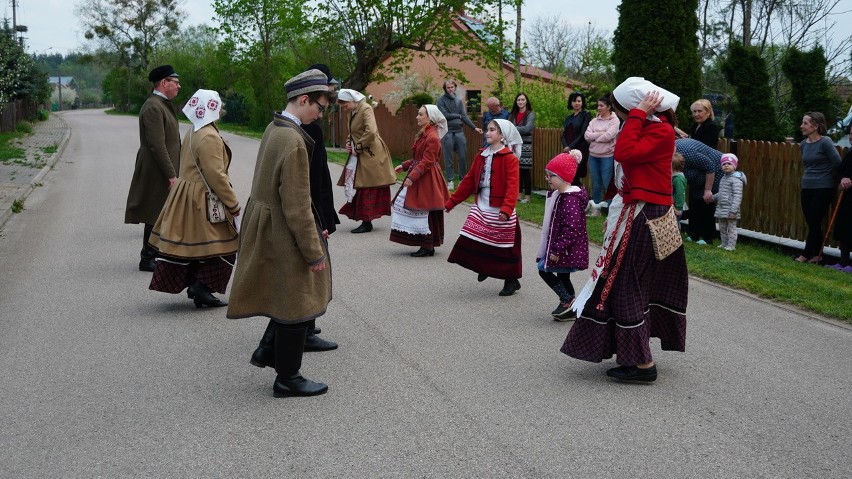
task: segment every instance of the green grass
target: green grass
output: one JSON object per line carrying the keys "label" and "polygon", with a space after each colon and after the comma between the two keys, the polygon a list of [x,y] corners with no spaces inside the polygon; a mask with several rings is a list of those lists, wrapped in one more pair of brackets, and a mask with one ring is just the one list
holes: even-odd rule
{"label": "green grass", "polygon": [[13,145],[12,144],[13,140],[25,136],[25,134],[20,132],[11,132],[9,133],[4,133],[0,134],[0,162],[7,162],[16,159],[25,158],[26,154],[24,150]]}
{"label": "green grass", "polygon": [[13,201],[13,203],[11,209],[13,213],[20,213],[24,208],[24,202],[21,200],[17,199]]}
{"label": "green grass", "polygon": [[43,152],[47,154],[51,154],[55,153],[58,149],[58,147],[57,145],[53,145],[53,146],[44,147],[42,148]]}

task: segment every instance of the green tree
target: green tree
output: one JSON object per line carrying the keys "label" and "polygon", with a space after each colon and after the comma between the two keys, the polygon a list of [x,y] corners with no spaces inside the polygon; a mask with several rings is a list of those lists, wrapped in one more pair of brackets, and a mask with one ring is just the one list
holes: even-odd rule
{"label": "green tree", "polygon": [[756,48],[744,46],[737,42],[731,44],[729,55],[722,65],[723,72],[727,80],[733,87],[736,94],[736,100],[733,105],[734,119],[734,138],[770,141],[784,140],[779,127],[770,87],[766,64]]}
{"label": "green tree", "polygon": [[16,41],[7,20],[0,29],[0,109],[8,102],[16,100],[31,100],[37,102],[45,102],[50,94],[50,87],[47,80],[47,73],[37,66],[32,57],[24,51],[20,44]]}
{"label": "green tree", "polygon": [[[405,70],[413,56],[449,56],[464,60],[472,60],[484,66],[494,66],[496,59],[502,59],[505,52],[496,27],[500,22],[496,21],[456,28],[452,22],[461,22],[457,12],[464,11],[471,17],[491,19],[485,9],[491,4],[491,0],[330,0],[319,3],[314,14],[313,29],[324,43],[346,54],[343,83],[346,88],[362,90],[371,82],[388,80],[390,74]],[[443,71],[464,81],[464,73],[442,65]],[[390,55],[392,59],[387,70],[381,69],[381,63]],[[469,33],[466,28],[476,29],[479,39]]]}
{"label": "green tree", "polygon": [[698,50],[698,21],[697,12],[698,0],[660,0],[652,2],[641,0],[624,0],[619,7],[619,21],[613,37],[614,50],[612,59],[615,66],[615,76],[618,82],[632,76],[640,76],[680,96],[682,105],[678,110],[678,120],[685,124],[690,116],[688,108],[683,107],[701,96],[701,65]]}
{"label": "green tree", "polygon": [[[794,47],[787,51],[782,63],[782,69],[791,86],[791,117],[801,119],[805,112],[812,111],[818,111],[824,113],[827,119],[831,123],[837,111],[832,101],[826,72],[828,62],[823,51],[822,47],[815,47],[806,53]],[[804,138],[798,128],[794,128],[793,135],[799,142]]]}
{"label": "green tree", "polygon": [[307,66],[297,65],[290,49],[306,31],[309,24],[303,2],[295,1],[252,0],[214,0],[213,6],[220,24],[220,31],[226,40],[221,47],[222,52],[229,52],[239,66],[241,77],[247,81],[249,88],[247,93],[257,107],[252,114],[252,125],[261,127],[270,121],[272,112],[283,109],[286,99],[283,89],[283,80]]}
{"label": "green tree", "polygon": [[84,37],[89,40],[99,39],[106,50],[116,54],[117,66],[129,67],[134,73],[148,72],[150,56],[158,44],[169,35],[177,32],[185,16],[184,11],[179,8],[181,0],[84,0],[74,8],[85,30]]}

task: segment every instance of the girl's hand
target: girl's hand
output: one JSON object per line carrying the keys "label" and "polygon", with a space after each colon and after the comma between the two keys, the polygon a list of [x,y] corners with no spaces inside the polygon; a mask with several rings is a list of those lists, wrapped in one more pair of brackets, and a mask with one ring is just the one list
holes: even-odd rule
{"label": "girl's hand", "polygon": [[663,99],[657,91],[653,91],[646,94],[642,101],[637,105],[637,108],[643,110],[647,114],[655,112],[657,107],[662,103]]}
{"label": "girl's hand", "polygon": [[731,219],[736,219],[736,213],[729,213],[728,218]]}
{"label": "girl's hand", "polygon": [[404,188],[405,187],[409,187],[412,186],[413,182],[410,178],[406,178],[403,183]]}
{"label": "girl's hand", "polygon": [[501,212],[499,215],[499,219],[502,221],[508,221],[509,217],[505,212]]}
{"label": "girl's hand", "polygon": [[841,189],[845,190],[850,188],[851,186],[852,188],[852,179],[851,179],[847,177],[841,179],[840,184]]}
{"label": "girl's hand", "polygon": [[397,174],[398,173],[402,172],[402,165],[399,165],[394,168],[394,170]]}

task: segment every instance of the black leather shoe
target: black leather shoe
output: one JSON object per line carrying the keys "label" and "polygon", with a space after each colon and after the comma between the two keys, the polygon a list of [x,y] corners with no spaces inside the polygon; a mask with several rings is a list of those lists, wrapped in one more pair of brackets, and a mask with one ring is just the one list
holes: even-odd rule
{"label": "black leather shoe", "polygon": [[187,294],[192,296],[194,303],[197,308],[202,308],[203,306],[214,307],[220,307],[227,306],[228,303],[223,301],[216,297],[204,286],[200,283],[196,281],[196,282],[189,286]]}
{"label": "black leather shoe", "polygon": [[139,271],[152,272],[155,270],[155,260],[153,259],[141,259],[139,265]]}
{"label": "black leather shoe", "polygon": [[309,335],[317,335],[321,333],[321,328],[315,326],[313,327],[308,329],[306,334]]}
{"label": "black leather shoe", "polygon": [[360,233],[364,233],[372,231],[373,227],[371,222],[369,221],[364,221],[361,225],[351,231],[351,232],[356,234]]}
{"label": "black leather shoe", "polygon": [[273,388],[273,394],[276,398],[292,396],[312,396],[324,394],[328,391],[328,385],[312,381],[305,378],[297,373],[296,375],[286,378],[276,377]]}
{"label": "black leather shoe", "polygon": [[500,296],[511,296],[522,287],[519,282],[516,278],[515,280],[505,280],[504,286],[502,290],[497,294]]}
{"label": "black leather shoe", "polygon": [[477,279],[478,282],[482,282],[486,280],[488,277],[487,275],[483,274],[478,274]]}
{"label": "black leather shoe", "polygon": [[304,351],[326,351],[333,350],[339,348],[337,343],[320,338],[315,335],[306,336],[305,342],[305,346]]}
{"label": "black leather shoe", "polygon": [[636,366],[621,366],[607,370],[606,374],[611,377],[621,380],[626,381],[653,382],[657,379],[657,370],[656,365],[649,368],[643,369]]}
{"label": "black leather shoe", "polygon": [[418,251],[411,253],[410,256],[415,257],[430,257],[434,256],[436,250],[432,249],[426,249],[421,247]]}

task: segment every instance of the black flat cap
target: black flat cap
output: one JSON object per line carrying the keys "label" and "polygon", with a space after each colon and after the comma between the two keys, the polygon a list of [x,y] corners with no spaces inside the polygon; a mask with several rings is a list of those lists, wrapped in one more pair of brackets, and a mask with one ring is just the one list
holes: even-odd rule
{"label": "black flat cap", "polygon": [[148,77],[149,81],[156,83],[161,80],[168,77],[179,77],[179,76],[171,65],[162,65],[155,68],[149,73]]}

